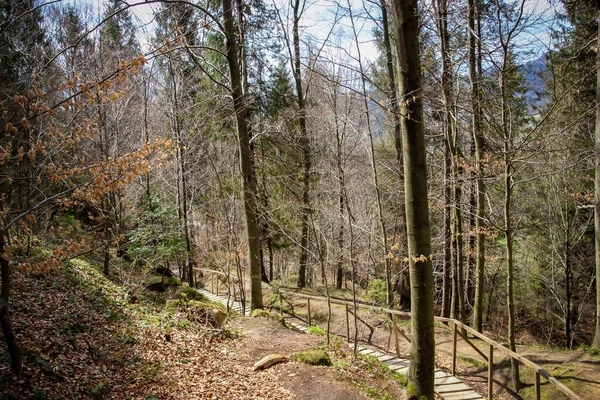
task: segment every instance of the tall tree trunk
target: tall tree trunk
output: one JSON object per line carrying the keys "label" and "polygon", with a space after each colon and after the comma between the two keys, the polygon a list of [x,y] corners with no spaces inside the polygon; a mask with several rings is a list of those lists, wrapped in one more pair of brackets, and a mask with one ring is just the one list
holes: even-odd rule
{"label": "tall tree trunk", "polygon": [[[507,285],[508,329],[509,349],[516,352],[515,331],[515,315],[514,292],[514,276],[513,253],[513,235],[511,223],[511,197],[512,193],[511,184],[511,173],[510,162],[508,154],[509,149],[506,143],[504,147],[505,155],[505,163],[506,163],[504,175],[505,190],[504,209],[506,249]],[[518,361],[511,357],[511,375],[514,388],[518,390],[520,386],[519,371]]]}
{"label": "tall tree trunk", "polygon": [[249,107],[243,93],[237,47],[231,0],[222,0],[224,22],[227,50],[227,59],[229,67],[234,108],[236,114],[237,136],[239,147],[240,166],[243,179],[243,197],[248,245],[248,255],[250,274],[250,311],[263,308],[261,273],[259,255],[259,236],[257,206],[257,197],[256,182],[252,165],[249,133],[248,128]]}
{"label": "tall tree trunk", "polygon": [[596,88],[596,110],[595,133],[595,153],[594,157],[595,165],[595,189],[594,208],[595,214],[594,218],[595,232],[595,255],[596,277],[596,326],[592,346],[596,348],[600,348],[600,20],[598,26],[598,36],[597,41],[598,45],[598,49],[596,57],[597,77]]}
{"label": "tall tree trunk", "polygon": [[[467,260],[465,272],[465,297],[466,315],[469,315],[472,311],[474,296],[474,278],[473,278],[476,262],[476,237],[475,233],[476,203],[476,171],[468,170],[468,183],[469,199],[467,228],[468,234]],[[475,158],[475,145],[472,140],[469,151],[469,159],[472,160]]]}
{"label": "tall tree trunk", "polygon": [[[394,133],[394,140],[399,171],[402,169],[402,137],[400,115],[400,108],[398,103],[396,79],[393,64],[393,56],[389,30],[389,22],[387,10],[387,5],[385,0],[380,0],[381,14],[383,33],[383,40],[385,52],[386,68],[388,83],[387,97],[392,118]],[[400,295],[400,308],[410,310],[410,287],[409,270],[405,269],[400,273],[402,274],[399,287]],[[402,200],[397,210],[400,214],[400,248],[401,254],[405,252],[407,248],[406,240],[406,217],[404,204]],[[403,178],[400,174],[400,185],[403,186]]]}
{"label": "tall tree trunk", "polygon": [[[339,226],[337,234],[338,253],[338,258],[336,266],[336,287],[338,290],[342,289],[344,277],[343,265],[344,263],[344,224],[345,226],[344,214],[346,209],[345,202],[345,185],[343,165],[343,131],[340,132],[339,120],[337,111],[338,103],[338,85],[336,81],[334,84],[333,97],[332,97],[334,113],[334,119],[336,138],[336,160],[338,184],[338,198]],[[345,129],[345,121],[344,123],[344,131]]]}
{"label": "tall tree trunk", "polygon": [[181,181],[176,184],[181,187],[180,192],[180,202],[181,210],[180,214],[181,218],[183,234],[186,246],[185,273],[190,287],[193,287],[193,270],[194,264],[188,218],[187,184],[185,154],[185,147],[183,141],[179,116],[179,103],[177,85],[174,72],[171,63],[169,59],[169,72],[172,79],[173,101],[173,121],[177,147],[178,175]]}
{"label": "tall tree trunk", "polygon": [[451,186],[451,164],[450,145],[448,141],[444,139],[444,244],[443,263],[442,302],[441,317],[450,317],[451,307],[452,263],[452,231],[451,226],[452,222],[451,217],[451,195],[452,191]]}
{"label": "tall tree trunk", "polygon": [[294,77],[296,89],[299,116],[298,121],[300,129],[300,142],[303,158],[303,190],[302,199],[301,232],[301,248],[297,286],[302,287],[306,287],[306,272],[308,259],[309,226],[310,204],[310,173],[312,162],[311,151],[306,122],[306,112],[305,101],[302,84],[299,30],[299,24],[301,13],[301,0],[295,0],[293,4],[293,25]]}
{"label": "tall tree trunk", "polygon": [[[506,244],[507,294],[508,330],[509,349],[516,352],[515,331],[515,321],[514,284],[513,243],[513,233],[511,215],[512,187],[512,154],[514,150],[512,144],[512,139],[509,127],[508,114],[508,100],[506,79],[507,69],[507,53],[505,53],[500,78],[501,102],[501,120],[504,139],[503,151],[505,168],[504,169],[504,229]],[[520,388],[519,369],[518,361],[511,357],[511,374],[513,385],[516,391]]]}
{"label": "tall tree trunk", "polygon": [[343,254],[344,250],[344,212],[345,208],[344,199],[344,188],[343,177],[340,176],[339,181],[339,214],[340,222],[338,234],[338,248],[339,254],[336,269],[336,287],[338,290],[342,289],[343,279],[344,275],[343,270],[343,262],[344,258]]}
{"label": "tall tree trunk", "polygon": [[0,291],[0,323],[5,341],[7,345],[11,360],[11,369],[16,376],[20,376],[22,369],[22,352],[13,329],[10,316],[9,302],[11,287],[11,269],[9,260],[5,258],[6,253],[5,242],[5,232],[2,228],[0,231],[0,276],[2,280]]}
{"label": "tall tree trunk", "polygon": [[459,320],[465,323],[465,310],[463,258],[462,221],[461,199],[462,193],[459,163],[460,154],[456,124],[456,108],[454,102],[453,73],[450,52],[450,38],[448,28],[448,2],[444,0],[437,0],[437,20],[440,39],[442,58],[442,89],[445,106],[446,139],[451,157],[451,170],[452,200],[453,204],[451,230],[453,256],[452,261],[452,298],[450,315],[456,319],[456,311]]}
{"label": "tall tree trunk", "polygon": [[[238,43],[240,72],[242,91],[244,96],[248,96],[249,90],[248,67],[247,59],[244,11],[245,8],[243,0],[235,0],[235,4],[237,12],[237,37]],[[263,243],[267,241],[269,234],[267,208],[267,194],[263,179],[263,189],[260,196],[256,195],[259,208],[259,229],[260,233],[259,250],[259,256],[261,271],[261,278],[263,282],[268,283],[269,279],[266,270]],[[250,142],[251,160],[254,178],[257,180],[256,151],[252,124],[248,123],[248,134]],[[248,112],[248,121],[252,120],[251,112],[251,108]]]}
{"label": "tall tree trunk", "polygon": [[[485,199],[485,188],[483,182],[483,137],[481,131],[481,108],[479,84],[479,75],[477,66],[481,61],[480,42],[480,31],[479,0],[468,0],[468,9],[469,49],[469,74],[471,90],[471,99],[473,111],[472,118],[472,127],[473,141],[475,145],[476,189],[476,202],[477,200],[475,225],[476,239],[475,294],[473,308],[473,328],[482,333],[483,325],[484,270],[485,266],[485,236],[483,231],[484,227]],[[475,19],[476,17],[479,35],[475,35]]]}
{"label": "tall tree trunk", "polygon": [[572,348],[572,342],[571,335],[572,337],[571,318],[571,298],[572,294],[571,283],[571,271],[570,248],[570,237],[569,239],[570,231],[569,226],[567,221],[566,239],[565,248],[565,296],[566,300],[565,315],[565,334],[566,348]]}
{"label": "tall tree trunk", "polygon": [[402,110],[401,115],[404,174],[405,178],[406,210],[411,287],[411,320],[412,324],[411,359],[408,378],[409,389],[414,395],[433,399],[435,359],[433,279],[431,255],[430,229],[427,192],[427,176],[421,81],[421,67],[419,49],[419,27],[417,15],[417,0],[394,0],[392,4],[395,21],[395,33],[398,61],[399,91]]}
{"label": "tall tree trunk", "polygon": [[366,77],[362,62],[362,56],[359,44],[358,34],[354,23],[354,19],[351,2],[348,0],[348,7],[350,15],[350,19],[355,41],[357,53],[359,69],[362,87],[363,100],[363,104],[369,140],[369,155],[375,191],[378,215],[382,238],[381,244],[383,248],[382,255],[385,261],[386,295],[386,303],[388,307],[392,307],[393,295],[391,277],[391,261],[388,256],[388,239],[381,198],[381,191],[379,185],[379,178],[376,164],[373,134],[371,124],[366,84]]}

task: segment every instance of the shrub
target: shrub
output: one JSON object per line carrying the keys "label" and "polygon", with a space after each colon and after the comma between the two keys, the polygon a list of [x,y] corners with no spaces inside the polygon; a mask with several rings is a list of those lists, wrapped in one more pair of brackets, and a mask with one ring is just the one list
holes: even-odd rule
{"label": "shrub", "polygon": [[375,279],[370,282],[369,286],[366,293],[366,297],[370,300],[378,304],[386,304],[387,295],[386,284],[385,280],[381,279]]}

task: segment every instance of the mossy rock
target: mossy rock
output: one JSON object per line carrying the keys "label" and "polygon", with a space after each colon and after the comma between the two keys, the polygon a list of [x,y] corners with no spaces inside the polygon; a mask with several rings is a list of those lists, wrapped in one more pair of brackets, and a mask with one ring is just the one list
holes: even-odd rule
{"label": "mossy rock", "polygon": [[207,301],[206,297],[199,292],[195,289],[188,286],[183,286],[180,292],[179,293],[179,298],[182,299],[188,300],[203,301]]}
{"label": "mossy rock", "polygon": [[285,322],[283,318],[279,315],[270,312],[262,309],[257,309],[253,310],[250,316],[253,318],[257,317],[261,317],[269,319],[274,321],[282,325],[283,326],[285,326]]}
{"label": "mossy rock", "polygon": [[313,350],[303,351],[295,353],[292,357],[295,361],[313,365],[327,366],[331,366],[332,362],[328,354],[324,350],[318,349]]}
{"label": "mossy rock", "polygon": [[251,316],[252,317],[264,317],[269,318],[273,315],[267,311],[262,309],[256,309],[252,311]]}
{"label": "mossy rock", "polygon": [[170,287],[175,287],[183,285],[180,280],[176,278],[172,277],[157,276],[153,276],[147,281],[146,288],[151,291],[163,293]]}

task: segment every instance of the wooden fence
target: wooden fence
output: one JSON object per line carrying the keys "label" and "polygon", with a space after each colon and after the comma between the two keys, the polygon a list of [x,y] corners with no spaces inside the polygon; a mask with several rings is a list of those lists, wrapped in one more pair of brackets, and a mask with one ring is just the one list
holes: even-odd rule
{"label": "wooden fence", "polygon": [[[457,346],[457,339],[459,335],[488,363],[488,399],[492,400],[493,390],[493,377],[494,369],[493,358],[496,351],[520,362],[533,370],[535,374],[534,387],[536,400],[541,400],[541,376],[559,391],[572,400],[583,400],[580,396],[576,394],[540,366],[527,358],[523,357],[459,321],[451,318],[434,317],[436,321],[452,324],[453,347],[452,356],[452,375],[456,374]],[[307,321],[308,325],[312,326],[311,311],[311,300],[328,302],[344,306],[346,315],[346,338],[350,342],[349,321],[350,307],[354,307],[354,301],[339,298],[311,295],[300,293],[284,288],[272,288],[279,295],[280,303],[280,312],[283,313],[283,296],[302,298],[306,300],[308,314]],[[360,308],[397,316],[404,318],[411,318],[410,313],[372,305],[357,301],[356,306]],[[471,341],[467,334],[468,333],[488,344],[488,350],[487,355]],[[392,318],[394,333],[398,333],[410,342],[408,335],[397,326],[396,318]],[[207,269],[201,269],[207,272],[227,277],[227,275],[219,271]],[[212,291],[214,294],[214,278],[211,278],[212,286]],[[394,334],[396,341],[398,340],[398,335]],[[217,293],[219,283],[217,278]],[[399,346],[395,345],[398,353]]]}

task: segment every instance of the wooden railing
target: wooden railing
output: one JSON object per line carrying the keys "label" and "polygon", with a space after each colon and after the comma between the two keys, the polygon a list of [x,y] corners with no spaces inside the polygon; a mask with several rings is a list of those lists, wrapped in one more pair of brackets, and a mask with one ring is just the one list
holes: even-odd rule
{"label": "wooden railing", "polygon": [[[456,375],[457,345],[457,339],[459,335],[488,363],[488,399],[492,400],[493,394],[494,353],[497,351],[520,362],[533,370],[535,374],[534,386],[535,400],[541,400],[541,376],[559,391],[572,400],[582,400],[582,398],[567,387],[536,363],[516,353],[459,321],[451,318],[434,317],[436,321],[452,324],[453,345],[452,350],[452,374]],[[283,295],[293,296],[305,299],[307,303],[307,321],[310,327],[312,323],[310,308],[311,300],[322,301],[328,301],[332,304],[345,305],[346,319],[346,338],[350,342],[349,321],[349,307],[354,307],[354,301],[333,297],[318,296],[300,293],[284,288],[272,288],[280,295],[280,312],[283,312]],[[398,316],[402,318],[411,318],[410,313],[373,305],[358,301],[356,303],[356,307]],[[488,344],[488,351],[487,355],[470,340],[468,333]],[[397,326],[396,318],[392,318],[394,331],[400,333],[406,340],[411,342],[407,334]],[[222,272],[211,270],[204,270],[224,275]],[[397,351],[400,346],[396,346]]]}

